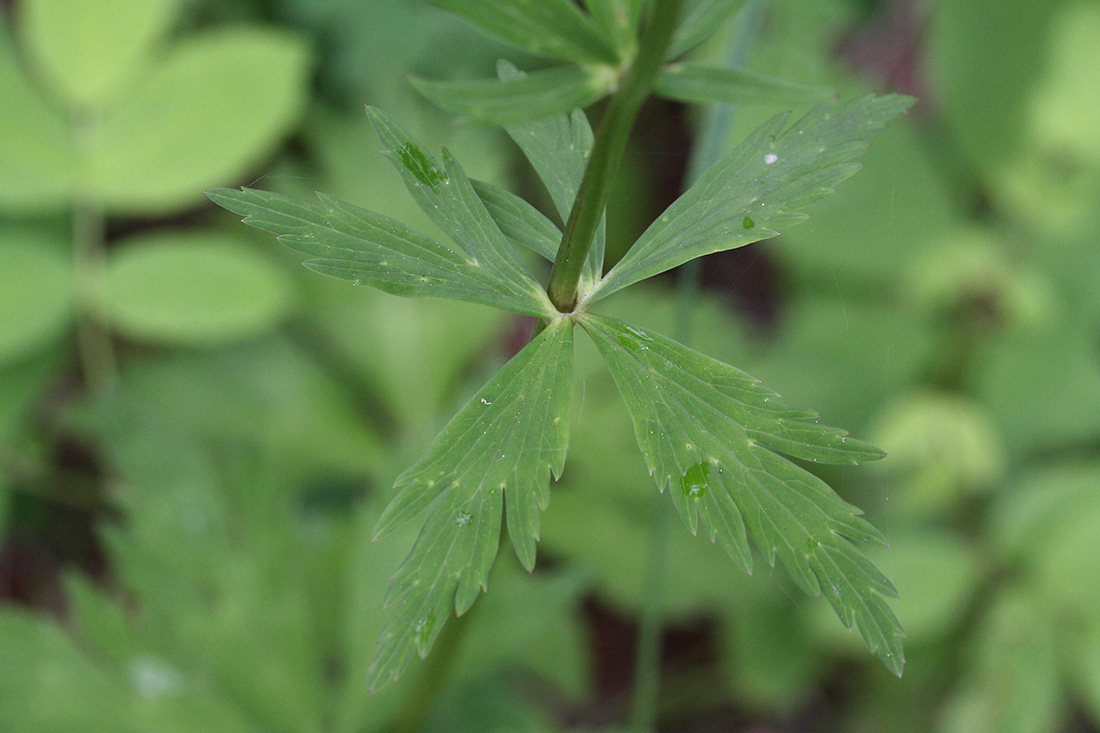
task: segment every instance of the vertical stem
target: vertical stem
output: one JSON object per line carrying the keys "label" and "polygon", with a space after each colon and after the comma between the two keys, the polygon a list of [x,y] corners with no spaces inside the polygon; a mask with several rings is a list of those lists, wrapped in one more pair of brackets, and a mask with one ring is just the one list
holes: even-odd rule
{"label": "vertical stem", "polygon": [[611,192],[612,181],[617,172],[632,128],[641,105],[648,96],[663,61],[676,27],[682,0],[656,0],[654,11],[642,39],[637,57],[624,75],[618,92],[612,97],[594,141],[592,152],[577,192],[549,280],[547,292],[552,303],[560,312],[571,312],[576,305],[577,289],[583,266]]}
{"label": "vertical stem", "polygon": [[[92,311],[96,304],[96,289],[102,287],[106,265],[106,232],[105,213],[101,202],[90,196],[81,195],[74,200],[71,214],[75,274],[78,294],[77,313],[77,344],[79,361],[89,390],[98,393],[111,391],[117,380],[116,358],[110,334],[96,321]],[[78,149],[87,146],[98,133],[98,119],[92,112],[75,115],[73,126],[74,145]]]}

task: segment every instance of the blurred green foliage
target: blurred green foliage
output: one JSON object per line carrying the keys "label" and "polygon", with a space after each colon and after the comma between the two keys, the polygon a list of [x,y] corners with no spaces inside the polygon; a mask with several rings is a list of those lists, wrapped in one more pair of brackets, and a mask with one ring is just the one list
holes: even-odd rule
{"label": "blurred green foliage", "polygon": [[[542,551],[554,561],[529,579],[505,558],[449,654],[444,678],[425,678],[423,664],[377,695],[363,694],[388,577],[414,538],[408,532],[371,544],[368,537],[397,475],[516,345],[521,325],[478,306],[398,299],[307,275],[290,257],[202,203],[203,187],[252,183],[300,196],[316,188],[431,230],[378,154],[360,105],[376,103],[454,151],[477,177],[542,194],[504,136],[477,126],[456,127],[408,90],[405,74],[458,79],[489,76],[500,50],[468,26],[418,0],[271,0],[231,3],[202,0],[16,0],[0,16],[0,526],[4,526],[4,606],[0,607],[0,729],[15,731],[217,731],[548,730],[622,720],[624,689],[595,681],[622,666],[599,617],[632,618],[642,602],[653,484],[633,444],[629,417],[591,347],[580,340],[571,458],[544,520]],[[827,480],[868,513],[892,543],[873,558],[900,589],[896,612],[908,632],[906,677],[895,680],[836,624],[825,604],[808,602],[764,563],[748,578],[698,538],[670,532],[665,614],[676,629],[703,626],[704,659],[673,655],[664,672],[661,717],[671,731],[720,709],[787,731],[812,714],[818,730],[1049,731],[1100,728],[1100,120],[1100,4],[1090,0],[943,1],[913,8],[911,38],[923,105],[879,138],[843,193],[814,205],[810,222],[751,251],[776,271],[769,323],[738,313],[721,293],[707,292],[693,309],[693,347],[736,365],[892,454],[874,469],[829,469]],[[850,92],[877,84],[836,57],[843,38],[881,26],[862,1],[773,0],[750,69]],[[608,301],[611,314],[667,333],[676,321],[677,296],[658,283]],[[625,177],[609,225],[652,217],[649,174]],[[738,108],[731,144],[778,108],[763,104]],[[88,333],[107,339],[106,388],[88,367]],[[57,539],[71,511],[95,529],[96,545]],[[685,151],[639,151],[627,164],[656,168]],[[101,233],[100,257],[87,257],[88,225]]]}

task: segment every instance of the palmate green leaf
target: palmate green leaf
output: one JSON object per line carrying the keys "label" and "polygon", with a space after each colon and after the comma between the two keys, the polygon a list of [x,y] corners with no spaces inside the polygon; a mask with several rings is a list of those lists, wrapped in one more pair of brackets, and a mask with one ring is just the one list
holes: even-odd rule
{"label": "palmate green leaf", "polygon": [[612,44],[605,38],[599,26],[579,9],[573,0],[441,0],[430,0],[433,4],[466,18],[486,32],[533,54],[580,64],[617,64],[618,58]]}
{"label": "palmate green leaf", "polygon": [[387,153],[403,176],[415,200],[457,246],[446,246],[392,219],[318,193],[320,205],[278,194],[250,189],[218,189],[207,193],[213,202],[245,217],[244,223],[275,234],[285,246],[315,257],[302,263],[314,271],[403,296],[444,298],[484,304],[526,315],[547,316],[556,312],[538,282],[531,276],[488,213],[461,167],[446,151],[444,169],[390,119],[374,111],[371,116],[383,140],[392,149]]}
{"label": "palmate green leaf", "polygon": [[743,68],[715,67],[686,63],[674,63],[663,67],[656,80],[654,90],[656,94],[674,100],[692,103],[744,103],[770,101],[786,102],[809,100],[819,100],[829,93],[825,89],[763,74]]}
{"label": "palmate green leaf", "polygon": [[380,648],[369,673],[369,685],[373,690],[400,676],[415,651],[425,657],[453,606],[458,615],[469,609],[486,582],[498,549],[502,510],[507,500],[507,524],[512,543],[523,565],[529,569],[534,565],[540,513],[548,504],[550,474],[561,475],[567,448],[572,375],[572,323],[567,319],[557,319],[510,361],[444,428],[425,455],[396,479],[395,488],[399,492],[380,518],[374,536],[381,536],[431,507],[430,513],[414,547],[394,577],[385,602],[391,613],[379,639]]}
{"label": "palmate green leaf", "polygon": [[859,165],[850,161],[869,147],[868,139],[914,102],[913,98],[897,95],[879,96],[867,95],[842,105],[832,101],[817,106],[791,127],[784,130],[789,114],[780,114],[754,131],[748,138],[713,166],[658,218],[590,294],[590,303],[633,283],[665,271],[703,255],[743,246],[778,234],[777,228],[793,225],[808,218],[797,209],[832,192],[832,186],[857,172]]}
{"label": "palmate green leaf", "polygon": [[561,66],[499,80],[447,81],[433,81],[415,77],[409,80],[419,92],[437,105],[447,110],[498,124],[508,124],[528,121],[586,106],[607,95],[615,78],[597,67]]}
{"label": "palmate green leaf", "polygon": [[666,55],[670,59],[676,58],[695,48],[720,29],[727,22],[746,4],[747,0],[696,0],[688,4]]}
{"label": "palmate green leaf", "polygon": [[788,407],[752,377],[657,334],[647,332],[612,319],[586,314],[579,320],[607,362],[630,412],[639,446],[662,492],[667,485],[675,506],[693,534],[701,521],[708,534],[744,569],[752,571],[747,534],[761,550],[770,565],[780,557],[796,583],[810,595],[824,594],[847,628],[858,626],[869,647],[898,675],[904,663],[901,641],[903,633],[884,596],[897,597],[894,587],[851,542],[883,543],[882,535],[861,517],[858,509],[839,498],[823,481],[778,454],[824,463],[854,463],[883,457],[881,450],[848,437],[845,431],[820,425],[812,411]]}

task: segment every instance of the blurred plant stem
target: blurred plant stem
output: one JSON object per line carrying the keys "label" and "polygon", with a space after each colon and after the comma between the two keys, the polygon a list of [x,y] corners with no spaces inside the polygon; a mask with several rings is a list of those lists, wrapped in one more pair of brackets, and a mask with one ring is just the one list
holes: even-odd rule
{"label": "blurred plant stem", "polygon": [[[117,381],[117,362],[110,334],[94,317],[97,299],[103,294],[98,291],[104,287],[106,263],[106,217],[102,203],[93,196],[83,193],[75,196],[72,207],[72,228],[74,263],[77,297],[76,309],[78,357],[88,389],[96,395],[106,394],[113,390]],[[99,121],[96,113],[85,112],[76,114],[72,126],[74,146],[78,150],[87,147],[99,133]]]}
{"label": "blurred plant stem", "polygon": [[[667,547],[669,526],[672,514],[664,502],[662,492],[652,497],[652,517],[650,529],[650,548],[646,571],[646,587],[641,608],[630,727],[631,731],[652,731],[656,728],[661,643],[664,628],[663,599],[667,569]],[[685,191],[723,154],[735,113],[734,105],[718,104],[708,107],[701,121],[683,185]],[[672,337],[687,346],[692,339],[693,315],[700,287],[703,261],[700,257],[684,264],[678,272],[676,320]],[[754,40],[758,37],[767,3],[763,0],[752,0],[739,13],[729,39],[725,63],[732,68],[746,63]]]}

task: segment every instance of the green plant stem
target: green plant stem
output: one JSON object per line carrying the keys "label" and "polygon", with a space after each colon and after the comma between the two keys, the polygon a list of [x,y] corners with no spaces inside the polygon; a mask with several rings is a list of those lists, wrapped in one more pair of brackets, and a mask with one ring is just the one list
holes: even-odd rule
{"label": "green plant stem", "polygon": [[614,179],[639,110],[648,96],[671,41],[679,16],[682,0],[658,0],[644,34],[636,58],[624,75],[619,89],[610,101],[594,141],[592,152],[572,207],[550,276],[547,291],[550,300],[560,312],[569,313],[575,309],[577,298],[577,289],[583,266],[607,204]]}
{"label": "green plant stem", "polygon": [[[102,287],[106,265],[106,219],[102,204],[90,197],[78,197],[72,204],[72,229],[75,277],[78,285],[77,324],[77,345],[78,355],[87,386],[92,392],[103,393],[112,390],[117,381],[117,369],[113,343],[109,334],[95,318],[93,313],[98,295],[97,289]],[[73,140],[77,149],[87,147],[98,133],[98,121],[92,113],[76,116],[73,123]]]}

